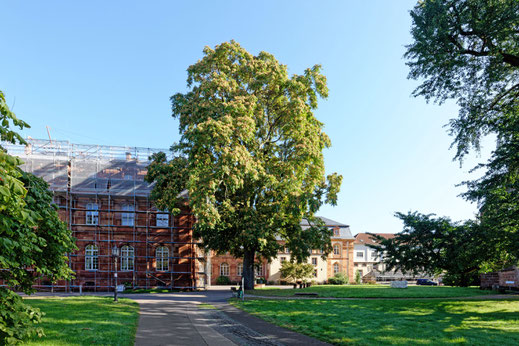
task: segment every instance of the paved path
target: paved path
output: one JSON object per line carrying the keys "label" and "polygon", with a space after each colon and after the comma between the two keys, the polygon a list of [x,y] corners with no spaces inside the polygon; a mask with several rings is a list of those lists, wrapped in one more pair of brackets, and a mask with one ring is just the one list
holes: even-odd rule
{"label": "paved path", "polygon": [[139,324],[136,336],[135,346],[178,345],[266,345],[270,346],[289,345],[329,345],[323,342],[269,323],[242,311],[228,304],[227,299],[231,297],[231,293],[228,289],[222,290],[213,289],[203,292],[170,293],[162,294],[121,294],[138,302],[140,306]]}

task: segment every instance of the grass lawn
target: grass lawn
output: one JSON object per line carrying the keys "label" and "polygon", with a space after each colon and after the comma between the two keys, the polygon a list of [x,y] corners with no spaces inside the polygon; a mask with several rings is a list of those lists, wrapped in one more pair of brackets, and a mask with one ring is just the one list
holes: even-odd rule
{"label": "grass lawn", "polygon": [[427,298],[464,297],[494,294],[496,293],[489,290],[481,290],[477,287],[461,287],[439,286],[410,286],[406,289],[391,288],[389,285],[377,285],[323,285],[313,286],[302,289],[276,289],[268,288],[256,289],[252,291],[246,291],[247,294],[266,296],[292,296],[296,293],[301,292],[311,292],[318,293],[320,297],[345,298],[401,298],[405,297],[416,298]]}
{"label": "grass lawn", "polygon": [[40,325],[44,330],[46,336],[42,338],[35,337],[24,342],[23,345],[90,345],[94,344],[101,345],[133,345],[137,328],[139,307],[137,303],[129,299],[120,298],[118,303],[113,302],[113,298],[103,297],[83,296],[85,297],[69,297],[65,298],[51,297],[27,299],[26,303],[46,313]]}
{"label": "grass lawn", "polygon": [[490,345],[519,345],[519,300],[426,300],[411,300],[251,300],[243,302],[236,300],[231,301],[232,304],[273,323],[286,327],[333,344],[377,345],[382,344],[451,344]]}

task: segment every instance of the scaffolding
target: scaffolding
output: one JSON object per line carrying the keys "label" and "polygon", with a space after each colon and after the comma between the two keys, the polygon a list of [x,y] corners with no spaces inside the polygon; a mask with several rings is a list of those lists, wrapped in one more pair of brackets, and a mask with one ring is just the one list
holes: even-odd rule
{"label": "scaffolding", "polygon": [[[157,209],[148,198],[153,186],[144,180],[151,155],[166,150],[146,148],[75,144],[65,141],[27,139],[27,145],[2,144],[10,154],[21,158],[24,162],[21,168],[42,178],[49,183],[49,188],[54,192],[54,200],[59,209],[60,218],[67,223],[76,239],[77,251],[69,255],[69,264],[77,277],[63,285],[67,290],[81,288],[104,291],[115,288],[114,273],[119,274],[118,282],[136,288],[166,287],[173,289],[196,289],[205,287],[207,280],[204,268],[205,256],[193,238],[192,229],[193,217],[185,207],[180,214],[175,216]],[[113,246],[120,248],[126,246],[133,248],[132,267],[119,265],[116,269],[111,253]],[[85,250],[86,246],[92,244],[97,246],[96,269],[87,268]],[[167,266],[156,270],[156,251],[159,246],[168,248]],[[57,286],[44,281],[39,283],[38,287]]]}

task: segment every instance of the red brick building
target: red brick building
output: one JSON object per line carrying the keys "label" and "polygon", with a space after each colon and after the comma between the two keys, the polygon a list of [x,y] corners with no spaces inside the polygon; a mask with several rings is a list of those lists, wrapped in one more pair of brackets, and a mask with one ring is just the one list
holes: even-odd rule
{"label": "red brick building", "polygon": [[[115,283],[114,274],[118,274],[118,284],[136,288],[166,287],[171,288],[196,289],[205,285],[205,274],[203,257],[192,237],[193,217],[186,207],[181,214],[175,217],[166,212],[158,210],[148,198],[152,186],[143,180],[147,172],[148,157],[157,150],[145,148],[115,147],[71,144],[65,141],[28,140],[28,146],[6,145],[9,153],[20,157],[25,163],[21,168],[46,180],[54,194],[54,201],[58,205],[60,218],[65,221],[76,239],[77,251],[69,255],[70,266],[75,273],[76,279],[52,284],[43,280],[37,283],[36,288],[77,289],[81,286],[85,289],[104,291],[113,289]],[[116,268],[112,252],[114,247],[120,251]]]}

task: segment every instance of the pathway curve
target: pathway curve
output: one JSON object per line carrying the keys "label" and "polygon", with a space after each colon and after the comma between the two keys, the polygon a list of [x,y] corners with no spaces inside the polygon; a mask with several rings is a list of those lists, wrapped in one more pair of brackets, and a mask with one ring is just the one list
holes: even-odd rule
{"label": "pathway curve", "polygon": [[227,299],[231,297],[231,293],[228,289],[213,289],[202,292],[169,293],[161,294],[121,294],[138,302],[140,306],[139,324],[136,336],[135,346],[178,345],[256,345],[260,346],[299,345],[329,345],[323,342],[272,324],[251,315],[228,304]]}

